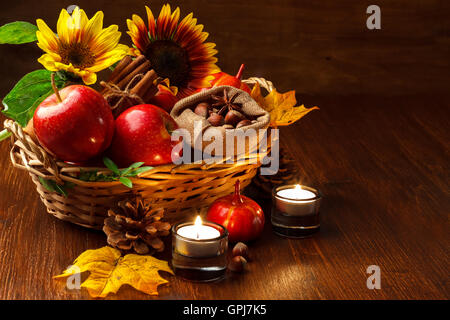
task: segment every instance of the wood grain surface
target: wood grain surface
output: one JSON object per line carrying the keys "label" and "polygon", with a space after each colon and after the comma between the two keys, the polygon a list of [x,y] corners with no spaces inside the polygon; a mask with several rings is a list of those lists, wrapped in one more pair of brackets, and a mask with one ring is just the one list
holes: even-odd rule
{"label": "wood grain surface", "polygon": [[[237,275],[229,274],[222,282],[206,284],[190,283],[169,275],[170,285],[159,288],[161,299],[446,299],[450,298],[449,277],[449,220],[450,198],[449,177],[450,45],[448,12],[450,7],[447,1],[376,1],[382,12],[382,30],[368,31],[365,25],[367,1],[255,1],[199,1],[177,1],[185,15],[193,10],[218,47],[221,68],[231,73],[244,61],[247,65],[246,75],[263,76],[273,81],[281,91],[296,89],[298,100],[310,106],[317,105],[321,107],[294,125],[281,130],[282,141],[297,159],[300,170],[299,182],[320,188],[324,196],[321,231],[310,239],[292,240],[276,236],[267,222],[262,238],[249,245],[254,258],[245,274]],[[9,157],[10,143],[2,142],[0,149],[0,299],[89,299],[87,292],[66,290],[63,283],[51,280],[85,250],[106,245],[105,236],[100,232],[90,231],[58,220],[47,214],[27,173],[11,167]],[[33,44],[21,46],[0,45],[0,95],[4,96],[22,75],[41,66],[35,60],[42,52]],[[68,1],[16,1],[6,4],[0,15],[0,25],[15,19],[31,21],[40,16],[54,28],[60,8],[73,4]],[[125,21],[134,12],[145,15],[142,1],[80,1],[76,3],[86,9],[89,16],[101,8],[105,13],[105,24],[118,23],[127,44]],[[369,290],[366,286],[366,267],[377,264],[381,269],[381,290]],[[123,287],[112,299],[153,299],[128,287]],[[269,223],[270,205],[253,186],[248,192],[263,205]],[[162,1],[151,1],[150,6],[158,12]],[[159,257],[169,259],[169,248]]]}

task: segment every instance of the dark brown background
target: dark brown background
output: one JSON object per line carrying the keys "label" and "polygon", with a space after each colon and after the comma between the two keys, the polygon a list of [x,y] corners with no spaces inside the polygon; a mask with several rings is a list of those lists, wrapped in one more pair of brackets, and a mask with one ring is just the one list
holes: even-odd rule
{"label": "dark brown background", "polygon": [[[250,246],[255,258],[245,275],[231,276],[216,284],[192,284],[170,277],[170,286],[161,288],[161,298],[246,299],[449,299],[448,259],[449,169],[449,106],[450,6],[448,1],[376,1],[382,11],[382,29],[371,31],[366,28],[366,9],[373,1],[346,0],[308,1],[173,1],[181,7],[183,16],[193,11],[219,49],[219,63],[224,71],[234,73],[242,62],[247,63],[246,76],[262,76],[273,81],[280,91],[295,89],[301,102],[322,107],[293,126],[282,130],[282,140],[296,157],[301,170],[299,182],[321,188],[325,198],[322,210],[322,231],[311,239],[287,240],[274,236],[268,222],[263,237]],[[51,276],[60,272],[85,250],[105,245],[104,236],[57,220],[47,215],[26,173],[13,169],[9,162],[7,141],[0,146],[0,299],[47,299],[88,298],[86,293],[65,291],[62,284],[51,280]],[[25,73],[41,67],[36,61],[41,52],[34,44],[19,46],[0,45],[0,96],[4,96]],[[42,17],[54,30],[59,11],[74,2],[42,0],[38,1],[11,1],[1,7],[0,24],[16,20],[32,21]],[[145,16],[144,1],[76,1],[91,17],[98,9],[105,12],[105,24],[119,23],[123,42],[129,44],[124,21],[134,13]],[[382,290],[367,290],[365,269],[372,264],[380,265],[382,276]],[[149,297],[124,287],[113,299]],[[162,1],[150,1],[151,8],[158,13]],[[261,202],[269,216],[267,203]]]}

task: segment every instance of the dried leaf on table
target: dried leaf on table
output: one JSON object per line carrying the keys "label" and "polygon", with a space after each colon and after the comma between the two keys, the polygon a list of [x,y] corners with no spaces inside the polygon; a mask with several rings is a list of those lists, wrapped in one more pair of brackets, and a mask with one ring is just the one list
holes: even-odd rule
{"label": "dried leaf on table", "polygon": [[284,93],[280,93],[275,89],[270,92],[266,97],[262,96],[260,85],[256,82],[251,92],[252,98],[263,108],[270,113],[270,126],[274,127],[281,126],[287,126],[297,121],[311,111],[319,108],[317,106],[310,108],[303,107],[305,105],[296,106],[297,102],[294,90]]}
{"label": "dried leaf on table", "polygon": [[133,254],[129,254],[122,257],[119,250],[106,246],[98,249],[85,251],[74,261],[73,265],[67,269],[60,275],[53,278],[64,278],[77,273],[82,273],[89,271],[90,273],[86,280],[80,286],[86,288],[91,296],[97,298],[104,298],[110,293],[116,293],[122,285],[127,284],[138,290],[150,295],[158,295],[157,287],[168,282],[159,275],[159,271],[165,271],[173,275],[173,273],[166,261],[159,260],[151,256],[145,256]]}

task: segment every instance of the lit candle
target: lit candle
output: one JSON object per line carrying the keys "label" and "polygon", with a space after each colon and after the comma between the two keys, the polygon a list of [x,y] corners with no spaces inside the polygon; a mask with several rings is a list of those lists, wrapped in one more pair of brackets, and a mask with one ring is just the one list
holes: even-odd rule
{"label": "lit candle", "polygon": [[272,195],[273,202],[271,219],[273,230],[278,234],[290,237],[302,237],[310,235],[315,232],[320,228],[319,210],[321,199],[319,192],[315,189],[298,185],[287,185],[274,188]]}
{"label": "lit candle", "polygon": [[296,188],[283,189],[277,192],[278,196],[292,200],[311,200],[315,198],[316,194],[311,191],[308,190],[303,188],[298,184],[294,187]]}
{"label": "lit candle", "polygon": [[228,231],[222,226],[212,222],[202,222],[199,215],[194,222],[187,222],[174,225],[172,229],[172,265],[176,275],[186,279],[197,281],[209,281],[223,277],[225,273],[227,264],[226,258],[226,254],[228,246]]}
{"label": "lit candle", "polygon": [[204,240],[217,238],[221,235],[219,231],[213,227],[205,225],[203,225],[200,216],[197,216],[194,225],[190,225],[184,226],[177,230],[178,235],[186,238],[200,240]]}

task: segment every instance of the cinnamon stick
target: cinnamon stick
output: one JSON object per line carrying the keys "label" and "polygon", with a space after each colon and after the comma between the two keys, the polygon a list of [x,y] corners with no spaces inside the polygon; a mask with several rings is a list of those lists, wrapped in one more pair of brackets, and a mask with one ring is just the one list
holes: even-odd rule
{"label": "cinnamon stick", "polygon": [[123,69],[118,72],[113,76],[111,74],[111,77],[108,82],[113,83],[118,83],[126,77],[126,76],[140,65],[144,63],[147,59],[142,55],[141,55],[136,58],[127,64]]}
{"label": "cinnamon stick", "polygon": [[136,75],[140,73],[144,74],[145,73],[150,69],[150,62],[148,61],[146,61],[140,65],[136,68],[130,73],[126,75],[126,77],[119,81],[117,84],[118,87],[123,90],[127,85],[132,78]]}
{"label": "cinnamon stick", "polygon": [[142,98],[149,89],[153,86],[153,82],[157,77],[157,76],[154,70],[149,70],[139,82],[132,88],[130,92],[133,94],[136,94]]}
{"label": "cinnamon stick", "polygon": [[120,74],[126,66],[128,66],[132,61],[132,57],[127,55],[122,59],[114,69],[110,76],[108,81],[109,81]]}

